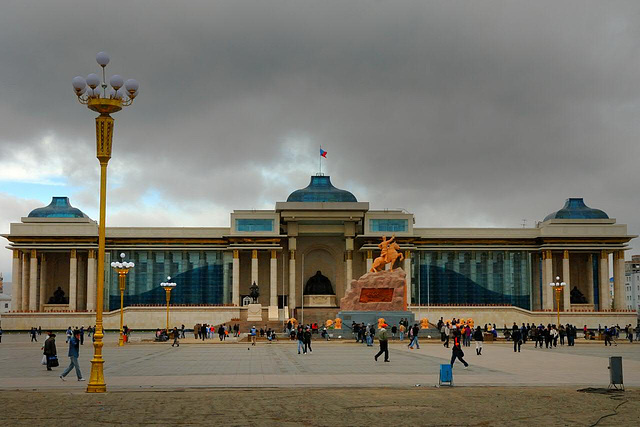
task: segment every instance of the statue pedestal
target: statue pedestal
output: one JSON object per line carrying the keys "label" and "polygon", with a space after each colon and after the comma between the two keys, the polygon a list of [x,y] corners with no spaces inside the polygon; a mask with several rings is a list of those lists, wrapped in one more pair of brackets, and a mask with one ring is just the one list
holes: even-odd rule
{"label": "statue pedestal", "polygon": [[336,295],[304,295],[304,307],[337,307],[336,299]]}
{"label": "statue pedestal", "polygon": [[279,319],[278,307],[276,306],[269,306],[268,309],[268,320],[271,321],[278,321]]}
{"label": "statue pedestal", "polygon": [[581,303],[583,304],[577,304],[571,303],[570,306],[571,310],[576,311],[587,312],[591,312],[595,311],[594,304],[587,304]]}
{"label": "statue pedestal", "polygon": [[261,304],[249,304],[247,307],[247,321],[253,322],[254,321],[262,321],[262,308]]}

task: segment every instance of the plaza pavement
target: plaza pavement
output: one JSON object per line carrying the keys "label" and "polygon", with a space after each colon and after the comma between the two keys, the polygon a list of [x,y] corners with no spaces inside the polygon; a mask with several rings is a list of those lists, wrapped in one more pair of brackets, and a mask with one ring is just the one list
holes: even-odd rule
{"label": "plaza pavement", "polygon": [[[422,343],[419,350],[408,350],[406,343],[392,342],[390,346],[391,363],[375,362],[373,358],[379,346],[369,347],[349,341],[313,341],[313,352],[307,355],[297,355],[297,342],[281,341],[271,344],[260,341],[255,348],[246,343],[220,342],[216,339],[198,343],[192,338],[184,340],[180,347],[172,348],[170,343],[157,343],[138,341],[151,335],[134,335],[135,341],[122,348],[117,346],[117,334],[108,333],[103,351],[105,362],[104,373],[109,390],[161,389],[166,390],[215,387],[411,387],[418,385],[430,387],[437,383],[439,365],[450,361],[451,351],[436,341]],[[578,341],[575,347],[559,347],[553,350],[535,349],[530,342],[523,346],[521,353],[514,353],[512,343],[485,343],[482,356],[476,356],[474,346],[465,348],[465,358],[471,365],[466,371],[458,361],[453,369],[455,386],[582,386],[605,387],[609,384],[608,356],[623,356],[625,387],[640,387],[640,344],[621,343],[616,347],[604,347],[603,343]],[[31,343],[28,334],[18,334],[5,334],[0,345],[0,390],[39,390],[54,389],[83,390],[87,383],[77,382],[73,370],[63,383],[58,377],[68,362],[64,336],[58,335],[56,342],[61,366],[48,373],[40,363],[42,356],[40,349],[44,336],[39,337],[39,343]],[[88,380],[93,349],[89,338],[80,349],[80,365],[84,375]]]}

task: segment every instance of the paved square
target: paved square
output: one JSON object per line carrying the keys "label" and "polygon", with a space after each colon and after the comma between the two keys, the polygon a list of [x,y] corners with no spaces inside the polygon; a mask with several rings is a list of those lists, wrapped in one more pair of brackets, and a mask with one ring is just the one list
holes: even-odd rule
{"label": "paved square", "polygon": [[[436,341],[422,343],[420,350],[409,350],[404,343],[394,342],[390,345],[391,363],[375,362],[373,358],[378,349],[349,341],[313,341],[313,353],[298,356],[296,342],[282,341],[271,344],[261,342],[255,347],[240,343],[222,343],[211,339],[203,343],[188,339],[177,349],[166,343],[132,343],[122,348],[116,346],[116,334],[108,334],[104,348],[105,376],[109,390],[152,389],[180,389],[196,387],[407,387],[417,385],[430,386],[436,384],[439,365],[449,362],[451,351]],[[457,361],[454,368],[455,386],[585,386],[606,387],[609,383],[608,356],[623,356],[625,386],[640,387],[640,344],[621,343],[616,347],[606,347],[600,342],[578,342],[575,347],[559,347],[555,349],[534,349],[533,344],[527,343],[520,353],[514,353],[510,343],[486,343],[482,356],[476,356],[474,347],[465,348],[465,359],[471,364],[467,371]],[[68,362],[66,344],[59,334],[57,346],[61,366],[50,373],[40,364],[43,335],[38,343],[30,343],[27,334],[5,334],[0,349],[0,390],[41,390],[55,388],[83,390],[87,384],[75,381],[74,372],[64,384],[58,377]],[[80,363],[83,374],[88,378],[93,348],[89,338],[81,348]]]}

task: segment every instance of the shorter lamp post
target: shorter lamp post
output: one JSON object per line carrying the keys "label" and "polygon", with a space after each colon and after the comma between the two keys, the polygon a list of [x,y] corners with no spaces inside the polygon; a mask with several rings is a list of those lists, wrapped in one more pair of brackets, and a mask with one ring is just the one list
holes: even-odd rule
{"label": "shorter lamp post", "polygon": [[563,289],[567,286],[565,282],[560,282],[560,278],[558,275],[555,282],[553,282],[549,283],[549,287],[550,285],[555,290],[557,309],[557,325],[556,325],[559,329],[560,325],[560,301]]}
{"label": "shorter lamp post", "polygon": [[120,296],[120,325],[119,346],[124,346],[123,331],[123,296],[126,285],[126,277],[130,269],[134,268],[135,264],[132,262],[128,262],[124,261],[125,256],[124,252],[120,254],[121,260],[120,262],[111,262],[111,267],[118,273]]}
{"label": "shorter lamp post", "polygon": [[160,284],[163,289],[165,290],[166,294],[167,311],[166,312],[166,329],[167,335],[169,332],[169,307],[171,290],[178,284],[171,282],[171,278],[169,275],[167,278],[167,282],[164,282]]}

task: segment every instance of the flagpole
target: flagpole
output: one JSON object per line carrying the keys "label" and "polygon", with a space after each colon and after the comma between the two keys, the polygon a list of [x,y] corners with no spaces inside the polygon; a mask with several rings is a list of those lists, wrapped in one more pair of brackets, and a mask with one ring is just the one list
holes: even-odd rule
{"label": "flagpole", "polygon": [[322,157],[321,153],[322,151],[321,144],[320,146],[319,167],[319,175],[322,175],[322,170],[321,165]]}

